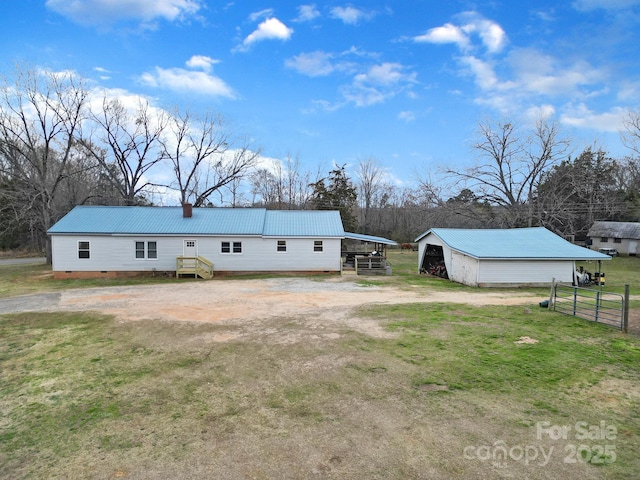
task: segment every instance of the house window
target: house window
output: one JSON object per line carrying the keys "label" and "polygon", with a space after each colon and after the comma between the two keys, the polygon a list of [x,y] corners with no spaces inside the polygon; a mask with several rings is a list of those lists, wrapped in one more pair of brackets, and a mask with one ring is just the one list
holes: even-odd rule
{"label": "house window", "polygon": [[195,241],[191,240],[192,241],[186,241],[186,247],[189,248],[195,248],[195,244],[196,245]]}
{"label": "house window", "polygon": [[282,240],[278,240],[277,243],[277,252],[286,252],[287,250],[286,241]]}
{"label": "house window", "polygon": [[601,240],[600,238],[601,243],[607,243],[608,241],[608,237],[601,237]]}
{"label": "house window", "polygon": [[135,258],[138,259],[144,259],[145,257],[145,253],[144,242],[140,241],[141,242],[135,242]]}
{"label": "house window", "polygon": [[157,242],[153,241],[146,242],[146,246],[144,241],[135,241],[135,259],[157,259]]}
{"label": "house window", "polygon": [[147,241],[147,257],[150,259],[157,259],[157,242],[153,241],[149,241],[148,243]]}
{"label": "house window", "polygon": [[323,252],[323,241],[314,241],[314,252]]}
{"label": "house window", "polygon": [[242,253],[242,242],[232,242],[224,241],[226,242],[221,242],[221,253]]}
{"label": "house window", "polygon": [[78,244],[78,258],[81,259],[89,259],[90,257],[90,242],[84,241],[79,241]]}
{"label": "house window", "polygon": [[615,238],[614,241],[614,243],[622,243],[622,239],[620,238]]}

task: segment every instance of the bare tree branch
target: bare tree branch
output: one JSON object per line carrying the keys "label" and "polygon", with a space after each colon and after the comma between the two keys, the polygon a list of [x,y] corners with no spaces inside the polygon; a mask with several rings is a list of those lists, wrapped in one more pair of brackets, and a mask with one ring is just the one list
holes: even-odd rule
{"label": "bare tree branch", "polygon": [[513,122],[507,121],[501,122],[483,121],[478,124],[478,139],[472,148],[477,152],[477,164],[464,170],[448,169],[447,173],[455,179],[459,185],[471,189],[481,200],[503,208],[510,218],[507,223],[512,226],[523,223],[531,225],[533,221],[533,210],[530,202],[544,172],[566,154],[570,142],[560,137],[557,124],[539,118],[532,132],[525,135]]}

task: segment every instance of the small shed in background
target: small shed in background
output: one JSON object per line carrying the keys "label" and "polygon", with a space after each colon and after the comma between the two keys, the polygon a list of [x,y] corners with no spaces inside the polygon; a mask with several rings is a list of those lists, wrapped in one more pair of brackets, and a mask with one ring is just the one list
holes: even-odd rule
{"label": "small shed in background", "polygon": [[592,249],[598,250],[600,248],[614,248],[620,253],[625,255],[636,256],[638,252],[638,245],[640,241],[640,223],[630,222],[595,221],[588,233],[588,236],[591,241]]}
{"label": "small shed in background", "polygon": [[549,286],[554,278],[557,282],[574,283],[576,273],[575,261],[594,261],[611,260],[610,256],[575,245],[542,227],[532,228],[500,229],[460,229],[432,228],[415,239],[419,246],[418,267],[420,272],[440,276],[465,285],[485,287],[524,286]]}

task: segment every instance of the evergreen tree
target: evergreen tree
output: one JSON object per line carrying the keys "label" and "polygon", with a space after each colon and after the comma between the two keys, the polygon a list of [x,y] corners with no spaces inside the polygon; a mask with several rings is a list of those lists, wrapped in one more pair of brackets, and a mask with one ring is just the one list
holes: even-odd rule
{"label": "evergreen tree", "polygon": [[312,203],[317,210],[339,210],[341,217],[345,231],[355,231],[357,228],[357,218],[354,212],[357,200],[357,192],[356,188],[347,176],[345,172],[345,164],[329,172],[328,178],[323,178],[312,184],[313,192],[313,198]]}

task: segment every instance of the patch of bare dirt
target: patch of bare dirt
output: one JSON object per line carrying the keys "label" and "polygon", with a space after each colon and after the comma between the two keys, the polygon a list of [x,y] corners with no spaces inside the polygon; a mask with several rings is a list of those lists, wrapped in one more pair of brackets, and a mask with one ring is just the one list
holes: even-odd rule
{"label": "patch of bare dirt", "polygon": [[528,336],[523,336],[513,343],[518,344],[534,344],[538,343],[538,339],[534,339]]}
{"label": "patch of bare dirt", "polygon": [[[113,315],[124,321],[151,319],[170,321],[209,322],[232,327],[230,331],[216,333],[212,341],[225,341],[245,336],[254,331],[257,324],[265,325],[268,320],[276,318],[303,318],[306,328],[319,331],[317,336],[336,335],[322,331],[329,326],[340,327],[361,332],[376,337],[392,336],[377,321],[357,318],[352,314],[356,307],[373,304],[396,304],[420,302],[445,302],[478,305],[524,305],[537,303],[538,298],[531,295],[510,295],[503,292],[482,291],[465,293],[419,289],[409,291],[391,287],[363,286],[340,277],[334,277],[322,280],[296,277],[253,280],[238,279],[191,282],[182,284],[103,288],[65,291],[60,296],[57,304],[49,306],[48,310],[93,310]],[[295,338],[283,339],[282,343],[295,342]],[[269,331],[261,331],[262,335],[269,335]]]}

